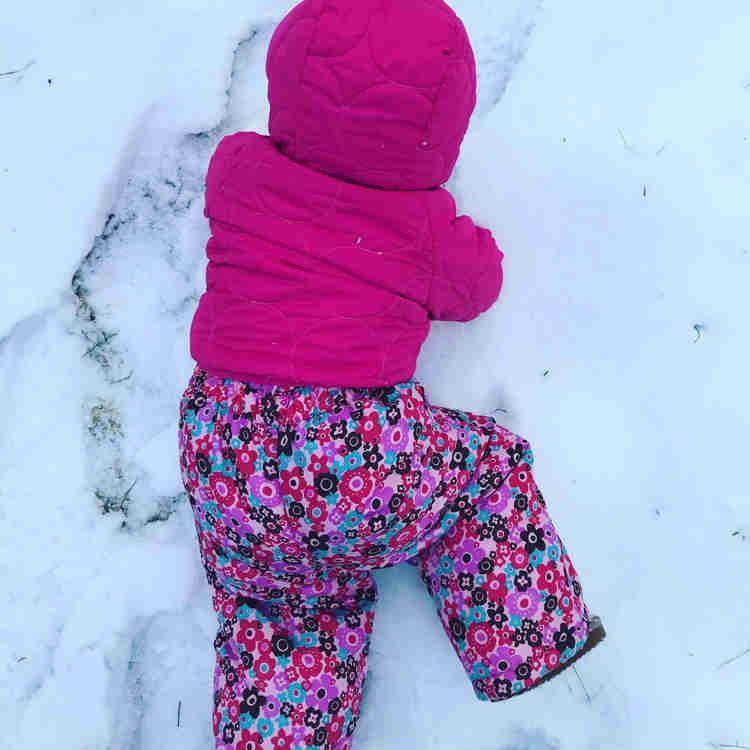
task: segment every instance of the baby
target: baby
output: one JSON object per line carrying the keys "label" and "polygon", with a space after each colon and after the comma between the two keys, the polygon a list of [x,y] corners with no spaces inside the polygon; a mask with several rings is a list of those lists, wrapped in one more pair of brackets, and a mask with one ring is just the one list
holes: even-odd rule
{"label": "baby", "polygon": [[372,570],[408,561],[417,567],[478,700],[500,701],[526,691],[560,672],[604,637],[604,629],[584,603],[578,576],[534,480],[530,444],[488,417],[432,405],[413,372],[431,320],[469,321],[492,306],[500,291],[502,254],[488,231],[457,215],[452,195],[440,187],[449,178],[476,101],[475,56],[462,23],[442,0],[304,0],[277,26],[267,55],[271,136],[242,131],[223,137],[210,160],[206,180],[205,214],[211,222],[206,286],[191,327],[191,353],[197,364],[181,399],[179,440],[182,477],[195,517],[199,547],[217,617],[213,728],[219,750],[349,750],[356,727],[377,597]]}

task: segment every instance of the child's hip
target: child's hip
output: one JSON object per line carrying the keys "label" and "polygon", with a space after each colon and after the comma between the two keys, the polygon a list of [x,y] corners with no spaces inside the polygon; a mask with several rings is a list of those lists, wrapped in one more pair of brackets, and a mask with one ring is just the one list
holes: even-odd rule
{"label": "child's hip", "polygon": [[[319,585],[322,568],[342,571],[385,567],[413,558],[449,529],[471,495],[480,493],[480,463],[498,434],[512,447],[519,439],[489,418],[430,405],[420,383],[411,381],[384,388],[346,388],[261,385],[212,376],[196,367],[180,403],[181,472],[195,515],[205,564],[222,577],[221,584],[240,590],[296,589]],[[492,482],[495,470],[491,462],[485,464],[483,482]]]}

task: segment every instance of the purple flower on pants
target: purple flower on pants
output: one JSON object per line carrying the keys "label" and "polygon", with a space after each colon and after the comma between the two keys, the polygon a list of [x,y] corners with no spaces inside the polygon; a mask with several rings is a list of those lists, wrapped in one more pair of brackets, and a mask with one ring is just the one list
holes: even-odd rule
{"label": "purple flower on pants", "polygon": [[311,681],[310,689],[305,698],[305,703],[310,706],[323,710],[327,710],[329,702],[336,697],[337,693],[334,679],[326,673]]}
{"label": "purple flower on pants", "polygon": [[400,422],[395,425],[391,426],[384,430],[382,437],[383,445],[386,451],[392,451],[396,452],[405,450],[408,445],[409,439],[409,430],[403,422]]}
{"label": "purple flower on pants", "polygon": [[515,669],[523,660],[521,656],[509,647],[502,646],[497,648],[490,658],[490,663],[493,677],[506,677],[510,679],[515,679]]}
{"label": "purple flower on pants", "polygon": [[466,539],[455,549],[455,572],[460,573],[470,572],[472,573],[476,571],[480,560],[485,556],[483,551],[475,539]]}
{"label": "purple flower on pants", "polygon": [[507,598],[507,605],[509,612],[513,615],[517,615],[523,618],[529,618],[534,616],[539,608],[540,596],[538,591],[532,587],[525,591],[514,591],[510,593]]}

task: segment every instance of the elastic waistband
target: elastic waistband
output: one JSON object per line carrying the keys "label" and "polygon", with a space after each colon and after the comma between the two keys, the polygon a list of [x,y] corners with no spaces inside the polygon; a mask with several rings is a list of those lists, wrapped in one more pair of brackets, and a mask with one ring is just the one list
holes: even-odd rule
{"label": "elastic waistband", "polygon": [[252,382],[213,374],[196,365],[191,375],[187,390],[194,393],[199,389],[211,402],[224,404],[228,411],[259,414],[267,422],[306,419],[318,412],[339,412],[348,408],[356,410],[364,400],[379,402],[386,407],[401,400],[412,398],[417,404],[426,401],[424,389],[420,382],[412,380],[390,386],[368,387],[345,387],[282,385]]}

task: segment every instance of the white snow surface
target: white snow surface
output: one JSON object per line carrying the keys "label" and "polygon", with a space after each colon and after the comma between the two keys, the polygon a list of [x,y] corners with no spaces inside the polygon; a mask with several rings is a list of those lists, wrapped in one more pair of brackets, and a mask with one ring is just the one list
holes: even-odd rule
{"label": "white snow surface", "polygon": [[[455,0],[475,45],[480,69],[480,101],[451,184],[460,208],[493,230],[505,253],[505,285],[499,304],[472,324],[435,324],[416,372],[434,402],[491,414],[532,441],[543,493],[582,578],[586,600],[609,629],[605,643],[541,689],[497,705],[477,702],[412,566],[377,572],[381,593],[357,750],[658,750],[750,746],[750,507],[745,469],[750,422],[748,333],[750,329],[750,8],[745,0],[636,0],[626,3]],[[35,750],[209,750],[214,619],[177,462],[177,404],[193,365],[188,349],[188,327],[204,282],[207,223],[202,213],[205,170],[214,145],[228,132],[266,128],[264,57],[270,33],[291,4],[272,0],[31,2],[5,4],[0,22],[0,398],[0,748]]]}

